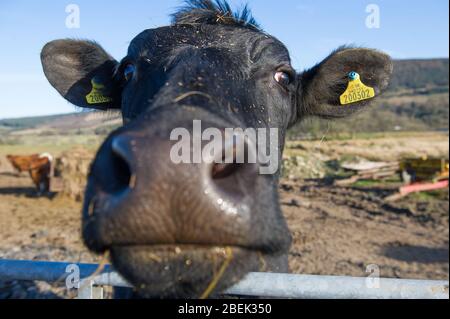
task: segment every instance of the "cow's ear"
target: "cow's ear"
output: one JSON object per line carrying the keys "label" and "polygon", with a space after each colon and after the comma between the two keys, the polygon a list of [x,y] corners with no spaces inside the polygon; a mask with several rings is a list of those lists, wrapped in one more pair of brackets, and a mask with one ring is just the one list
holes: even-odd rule
{"label": "cow's ear", "polygon": [[120,86],[114,78],[115,72],[118,62],[111,57],[104,49],[94,42],[73,40],[64,39],[53,41],[45,45],[41,53],[41,60],[44,72],[48,80],[51,84],[65,99],[79,107],[98,109],[104,110],[120,108],[121,102],[121,91]]}
{"label": "cow's ear", "polygon": [[[316,116],[324,118],[338,118],[347,116],[361,110],[372,103],[387,87],[393,69],[392,62],[389,56],[381,52],[371,49],[342,47],[335,51],[322,62],[299,75],[299,87],[298,110],[299,118],[307,116]],[[353,92],[354,84],[358,84]]]}

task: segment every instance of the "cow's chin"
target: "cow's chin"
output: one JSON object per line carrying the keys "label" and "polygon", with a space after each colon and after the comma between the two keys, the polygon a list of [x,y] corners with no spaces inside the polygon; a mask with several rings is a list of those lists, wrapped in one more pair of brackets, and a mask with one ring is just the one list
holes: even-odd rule
{"label": "cow's chin", "polygon": [[198,298],[215,297],[242,279],[247,273],[260,270],[263,263],[263,258],[261,254],[255,251],[234,247],[177,246],[121,246],[111,248],[111,260],[116,270],[135,287],[136,292],[140,297],[161,299],[172,298]]}

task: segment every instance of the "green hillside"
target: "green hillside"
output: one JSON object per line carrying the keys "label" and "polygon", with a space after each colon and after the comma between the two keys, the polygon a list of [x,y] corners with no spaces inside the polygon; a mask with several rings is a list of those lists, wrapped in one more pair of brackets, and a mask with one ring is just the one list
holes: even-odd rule
{"label": "green hillside", "polygon": [[42,135],[51,134],[60,134],[67,135],[74,134],[94,133],[105,134],[117,127],[121,124],[121,117],[119,113],[115,112],[106,112],[84,111],[82,112],[59,115],[32,117],[13,119],[8,119],[0,120],[0,131],[4,131],[12,133],[17,132],[23,132],[27,130],[33,130],[33,133]]}
{"label": "green hillside", "polygon": [[427,87],[449,87],[449,59],[429,59],[427,60],[400,60],[394,62],[394,72],[390,87],[395,90],[396,89],[406,88],[413,89],[419,89]]}
{"label": "green hillside", "polygon": [[31,117],[12,119],[6,119],[0,120],[0,127],[14,129],[22,129],[33,128],[40,125],[59,119],[65,116],[66,115],[53,115],[49,116],[45,116]]}
{"label": "green hillside", "polygon": [[314,119],[308,119],[291,129],[289,135],[292,139],[309,137],[314,138],[320,138],[324,135],[332,136],[341,134],[345,135],[364,132],[403,131],[448,130],[449,126],[449,59],[429,59],[427,60],[405,60],[395,61],[393,75],[388,91],[368,110],[345,120],[333,121]]}

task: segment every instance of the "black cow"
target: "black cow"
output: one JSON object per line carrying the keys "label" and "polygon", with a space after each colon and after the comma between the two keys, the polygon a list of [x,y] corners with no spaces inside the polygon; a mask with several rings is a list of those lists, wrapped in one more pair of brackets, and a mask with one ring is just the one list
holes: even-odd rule
{"label": "black cow", "polygon": [[233,13],[226,1],[192,0],[173,16],[173,25],[144,31],[131,42],[127,56],[118,62],[95,42],[72,40],[58,40],[48,43],[43,49],[41,57],[44,71],[49,81],[64,98],[80,107],[103,110],[121,109],[125,125],[111,134],[99,150],[90,172],[83,211],[83,238],[88,248],[100,254],[109,250],[114,267],[134,285],[139,295],[150,298],[203,297],[220,293],[252,271],[288,272],[287,258],[291,237],[280,208],[277,189],[280,171],[270,175],[259,174],[257,163],[215,163],[176,164],[168,157],[174,144],[169,137],[174,128],[183,128],[191,132],[194,120],[200,120],[204,128],[275,128],[279,130],[277,156],[281,160],[286,130],[306,117],[341,118],[362,110],[376,98],[367,99],[341,106],[340,99],[349,82],[348,73],[357,72],[365,86],[373,88],[377,97],[387,86],[392,70],[391,60],[386,54],[366,48],[341,47],[329,55],[323,62],[304,72],[298,73],[293,69],[287,49],[281,42],[261,30],[246,7],[241,13]]}

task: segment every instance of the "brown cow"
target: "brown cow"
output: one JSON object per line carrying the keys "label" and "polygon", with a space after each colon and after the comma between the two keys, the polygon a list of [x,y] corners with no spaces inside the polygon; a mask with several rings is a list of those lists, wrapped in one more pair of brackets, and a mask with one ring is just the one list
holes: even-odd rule
{"label": "brown cow", "polygon": [[41,154],[35,154],[27,156],[18,156],[8,155],[7,158],[12,165],[17,171],[21,172],[28,171],[32,180],[36,187],[38,195],[49,191],[50,174],[51,170],[51,165],[53,158],[50,154],[46,153]]}
{"label": "brown cow", "polygon": [[37,159],[39,159],[39,154],[32,154],[34,155],[23,156],[19,156],[7,155],[8,160],[11,164],[19,173],[27,171],[29,171],[29,166],[31,161],[33,161]]}

